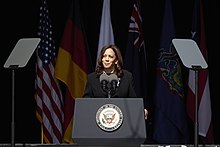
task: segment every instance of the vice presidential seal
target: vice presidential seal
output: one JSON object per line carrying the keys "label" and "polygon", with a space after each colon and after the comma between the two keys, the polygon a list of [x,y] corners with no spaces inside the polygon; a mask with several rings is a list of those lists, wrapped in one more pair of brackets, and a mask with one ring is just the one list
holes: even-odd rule
{"label": "vice presidential seal", "polygon": [[119,107],[113,104],[106,104],[102,106],[98,109],[98,110],[96,114],[96,122],[97,124],[102,130],[107,131],[109,132],[114,131],[119,128],[122,124],[123,120],[123,114]]}

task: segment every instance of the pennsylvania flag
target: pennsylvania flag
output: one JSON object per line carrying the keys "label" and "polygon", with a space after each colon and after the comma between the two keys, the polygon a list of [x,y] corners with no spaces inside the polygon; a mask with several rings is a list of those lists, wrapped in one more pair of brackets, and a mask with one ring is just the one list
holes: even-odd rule
{"label": "pennsylvania flag", "polygon": [[87,47],[82,24],[81,23],[80,6],[78,0],[73,0],[73,2],[71,10],[70,15],[66,23],[64,31],[59,50],[55,70],[55,74],[57,78],[65,84],[65,88],[66,96],[65,94],[64,119],[64,123],[63,128],[64,132],[63,143],[73,143],[72,136],[72,128],[73,122],[74,106],[75,98],[82,97],[84,90],[86,84],[88,71],[87,59]]}
{"label": "pennsylvania flag", "polygon": [[157,71],[157,77],[156,82],[155,93],[154,128],[153,139],[159,143],[168,144],[182,144],[189,143],[189,138],[187,122],[187,115],[185,107],[184,93],[183,88],[180,59],[172,44],[172,40],[175,36],[175,31],[173,18],[172,13],[171,0],[166,0],[165,3],[164,16],[163,20],[160,47],[158,60]]}

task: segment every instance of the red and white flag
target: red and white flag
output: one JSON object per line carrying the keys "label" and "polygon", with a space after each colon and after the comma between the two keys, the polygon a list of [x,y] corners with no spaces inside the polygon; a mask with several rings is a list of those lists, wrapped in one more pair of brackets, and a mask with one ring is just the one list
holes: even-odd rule
{"label": "red and white flag", "polygon": [[[209,74],[208,69],[204,69],[199,71],[198,76],[198,128],[198,134],[203,137],[202,138],[203,142],[205,138],[205,143],[211,143],[213,142],[212,125],[212,121],[211,102],[210,98],[209,79]],[[195,5],[193,17],[192,32],[192,39],[196,41],[204,58],[205,58],[206,62],[208,62],[208,58],[206,43],[205,32],[204,19],[202,3],[198,1],[195,1]],[[196,96],[195,89],[195,74],[193,70],[190,70],[189,73],[188,84],[189,90],[188,88],[187,99],[187,111],[190,117],[194,122],[195,120],[195,94]]]}

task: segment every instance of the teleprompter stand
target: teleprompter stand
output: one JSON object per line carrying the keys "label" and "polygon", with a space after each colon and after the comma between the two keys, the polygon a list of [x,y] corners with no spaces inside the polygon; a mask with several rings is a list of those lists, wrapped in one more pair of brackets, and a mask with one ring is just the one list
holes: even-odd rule
{"label": "teleprompter stand", "polygon": [[206,69],[208,66],[199,48],[196,43],[196,42],[191,39],[173,39],[172,42],[177,52],[180,57],[181,61],[183,62],[184,66],[190,69],[195,71],[195,111],[194,134],[194,146],[197,147],[198,147],[198,108],[198,74],[199,70],[204,69]]}
{"label": "teleprompter stand", "polygon": [[15,70],[19,68],[23,67],[26,65],[30,58],[40,41],[40,38],[23,38],[19,40],[18,41],[11,53],[6,61],[4,65],[4,68],[11,69],[12,71],[12,113],[11,131],[11,147],[14,147],[15,145],[15,126],[14,115],[14,111],[15,99],[14,101],[15,95],[14,91],[15,87],[15,83],[14,85],[15,79]]}

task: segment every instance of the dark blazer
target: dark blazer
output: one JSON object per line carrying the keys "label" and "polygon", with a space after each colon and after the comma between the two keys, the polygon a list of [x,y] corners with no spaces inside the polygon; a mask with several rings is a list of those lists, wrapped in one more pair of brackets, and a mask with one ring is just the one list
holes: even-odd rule
{"label": "dark blazer", "polygon": [[[120,78],[115,91],[112,94],[111,92],[111,97],[114,98],[134,98],[136,97],[136,95],[133,84],[133,77],[131,73],[126,70],[123,70],[124,73],[122,77]],[[102,84],[100,83],[99,76],[97,76],[95,72],[91,73],[87,76],[87,82],[83,97],[92,98],[103,98],[108,97],[108,92],[103,90],[102,88]]]}

